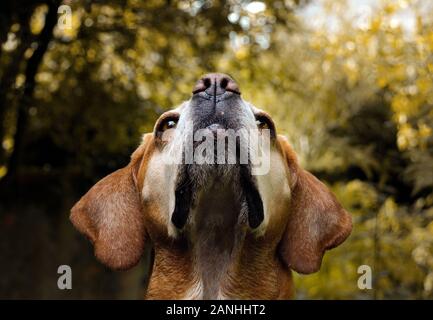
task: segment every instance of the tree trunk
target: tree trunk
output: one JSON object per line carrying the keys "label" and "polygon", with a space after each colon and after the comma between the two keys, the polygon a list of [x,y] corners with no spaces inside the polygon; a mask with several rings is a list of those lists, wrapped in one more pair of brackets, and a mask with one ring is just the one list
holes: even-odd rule
{"label": "tree trunk", "polygon": [[[29,21],[33,10],[29,10],[22,14],[19,19],[20,29],[16,36],[20,41],[19,45],[13,53],[12,52],[11,60],[2,73],[0,80],[0,165],[5,163],[5,151],[1,145],[4,139],[6,128],[5,118],[7,109],[11,105],[11,100],[8,94],[12,90],[21,66],[26,50],[29,48],[32,41],[32,35],[30,29]],[[0,41],[2,44],[3,40],[3,34]],[[0,32],[6,31],[5,30],[1,30]],[[7,33],[4,37],[7,38]]]}
{"label": "tree trunk", "polygon": [[18,110],[15,134],[14,135],[14,148],[8,162],[8,171],[5,180],[8,181],[13,180],[16,176],[21,158],[25,133],[28,122],[28,111],[32,101],[35,85],[35,78],[39,67],[46,52],[53,35],[53,30],[57,22],[57,12],[59,1],[52,1],[48,2],[49,8],[45,18],[45,24],[37,39],[37,47],[30,58],[28,59],[25,70],[25,81],[23,93],[18,102]]}

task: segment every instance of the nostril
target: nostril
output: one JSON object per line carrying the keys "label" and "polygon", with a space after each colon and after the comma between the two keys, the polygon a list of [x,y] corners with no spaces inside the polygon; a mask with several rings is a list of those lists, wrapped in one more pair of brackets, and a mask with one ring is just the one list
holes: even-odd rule
{"label": "nostril", "polygon": [[211,86],[211,79],[209,78],[205,78],[203,79],[202,80],[204,84],[206,90],[208,88]]}
{"label": "nostril", "polygon": [[221,82],[221,86],[227,91],[229,91],[240,95],[241,93],[238,86],[235,81],[231,80],[233,79],[224,78]]}
{"label": "nostril", "polygon": [[241,94],[238,86],[236,82],[229,76],[225,74],[215,73],[210,73],[205,75],[204,75],[198,80],[193,89],[192,93],[195,94],[206,91],[210,95],[220,95],[227,91],[240,95]]}
{"label": "nostril", "polygon": [[238,94],[240,94],[239,88],[234,80],[231,79],[227,77],[223,77],[220,82],[220,86],[223,90],[232,92]]}
{"label": "nostril", "polygon": [[220,86],[222,89],[226,89],[227,85],[228,85],[229,79],[225,78],[222,78],[221,83],[220,81]]}
{"label": "nostril", "polygon": [[211,80],[209,77],[205,77],[199,80],[194,88],[192,93],[194,94],[205,91],[207,89],[211,86]]}

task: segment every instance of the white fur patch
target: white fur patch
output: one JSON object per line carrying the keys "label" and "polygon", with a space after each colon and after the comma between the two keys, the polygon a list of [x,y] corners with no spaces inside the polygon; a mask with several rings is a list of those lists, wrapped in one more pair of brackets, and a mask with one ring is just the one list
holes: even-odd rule
{"label": "white fur patch", "polygon": [[275,210],[274,209],[277,199],[280,201],[290,196],[290,188],[287,177],[284,161],[277,150],[271,150],[270,159],[271,166],[268,174],[256,176],[258,188],[263,203],[264,211],[264,220],[260,226],[255,231],[256,236],[262,236],[266,230],[272,214]]}
{"label": "white fur patch", "polygon": [[168,235],[176,238],[177,230],[171,222],[171,215],[174,210],[175,204],[175,184],[177,173],[177,165],[168,165],[163,159],[167,154],[156,151],[148,163],[147,171],[144,180],[145,182],[143,186],[142,195],[144,201],[151,201],[158,204],[161,217],[157,217],[162,219],[167,228]]}

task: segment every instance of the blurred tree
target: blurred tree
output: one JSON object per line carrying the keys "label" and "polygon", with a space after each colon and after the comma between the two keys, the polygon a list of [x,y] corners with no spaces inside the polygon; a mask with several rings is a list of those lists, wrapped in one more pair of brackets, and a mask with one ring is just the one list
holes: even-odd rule
{"label": "blurred tree", "polygon": [[[327,17],[326,22],[332,21],[338,28],[331,30],[326,25],[301,31],[302,37],[282,33],[274,41],[274,51],[267,52],[270,61],[262,61],[262,77],[266,77],[266,70],[273,68],[268,80],[274,82],[277,74],[276,98],[261,97],[267,106],[272,106],[272,101],[278,100],[274,110],[279,116],[279,125],[287,131],[309,169],[332,184],[339,198],[354,215],[354,232],[347,243],[329,254],[320,273],[314,276],[298,277],[300,296],[323,298],[431,298],[433,293],[432,276],[433,235],[431,231],[433,198],[432,168],[433,158],[432,131],[433,99],[431,69],[433,45],[431,13],[433,8],[416,1],[385,1],[378,3],[368,19],[360,25],[348,13],[348,6],[343,2],[323,1]],[[367,263],[373,268],[374,288],[372,292],[358,290],[356,267]],[[401,11],[413,14],[414,28],[409,28],[397,19]],[[281,57],[285,57],[284,65],[274,63]],[[324,283],[322,279],[333,279]]]}
{"label": "blurred tree", "polygon": [[[248,7],[249,1],[127,1],[117,0],[104,2],[92,1],[64,2],[72,6],[72,29],[57,28],[52,32],[57,20],[57,1],[34,1],[22,0],[22,3],[4,4],[4,21],[2,37],[4,52],[0,61],[2,81],[0,91],[0,140],[2,144],[0,156],[0,176],[7,174],[4,180],[14,180],[21,163],[25,170],[43,168],[47,170],[82,170],[94,179],[125,162],[128,154],[137,144],[142,133],[150,129],[157,115],[188,97],[191,85],[200,74],[216,68],[216,58],[225,52],[233,35],[251,39],[251,45],[260,47],[261,41],[257,34],[265,34],[277,21],[286,27],[293,10],[300,1],[288,2],[278,1],[268,2],[259,23],[249,23],[255,16]],[[101,115],[101,100],[105,109]],[[115,160],[107,164],[107,158]]]}

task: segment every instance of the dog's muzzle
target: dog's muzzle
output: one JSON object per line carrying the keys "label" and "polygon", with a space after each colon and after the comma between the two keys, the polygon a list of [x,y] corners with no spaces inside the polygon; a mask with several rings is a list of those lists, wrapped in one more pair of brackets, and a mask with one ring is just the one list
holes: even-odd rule
{"label": "dog's muzzle", "polygon": [[[211,179],[223,179],[219,176],[229,176],[234,192],[239,193],[241,211],[247,214],[249,226],[256,229],[264,219],[263,203],[258,190],[255,178],[251,173],[251,164],[239,161],[240,151],[243,141],[238,137],[236,143],[236,164],[199,164],[195,163],[179,165],[175,194],[175,206],[171,221],[177,228],[182,229],[187,222],[191,209],[194,207],[198,192],[206,188],[206,183]],[[247,106],[243,103],[238,85],[229,75],[213,73],[203,76],[195,85],[189,107],[192,119],[194,132],[205,129],[210,131],[216,137],[218,131],[230,130],[235,133],[246,127],[244,120]]]}

